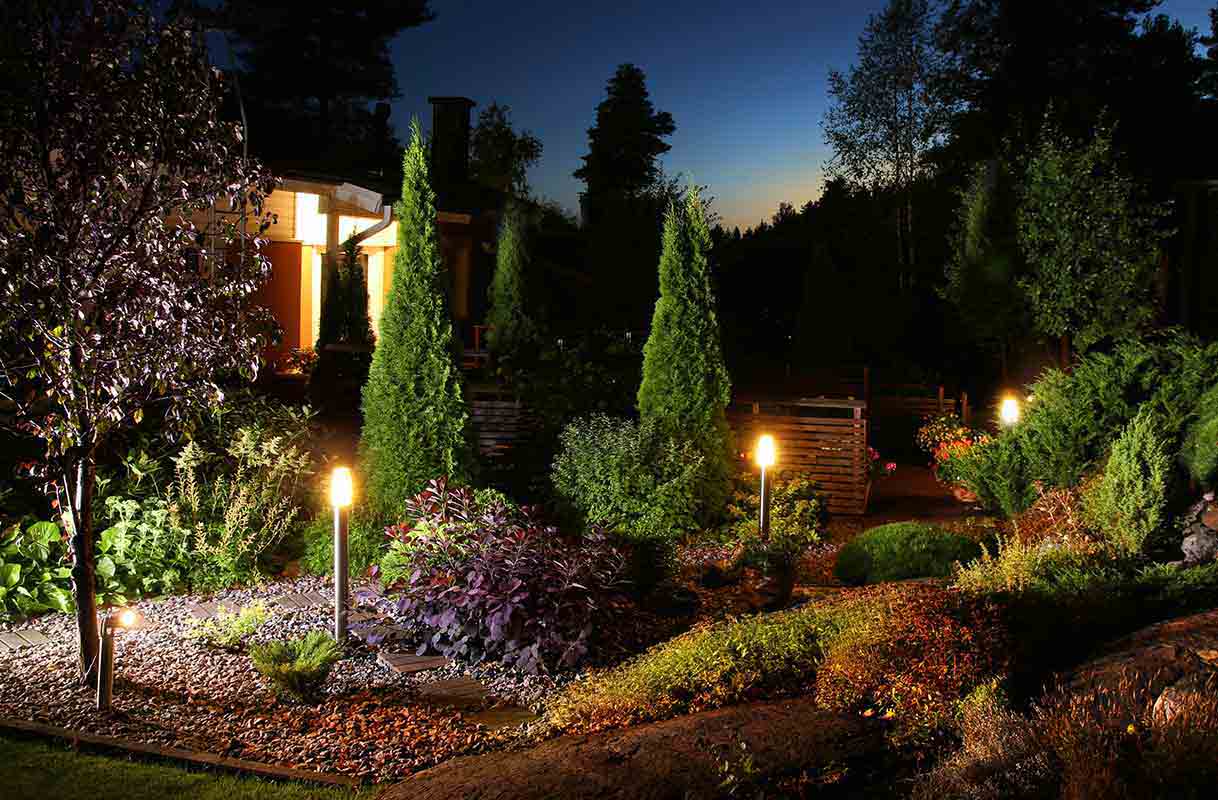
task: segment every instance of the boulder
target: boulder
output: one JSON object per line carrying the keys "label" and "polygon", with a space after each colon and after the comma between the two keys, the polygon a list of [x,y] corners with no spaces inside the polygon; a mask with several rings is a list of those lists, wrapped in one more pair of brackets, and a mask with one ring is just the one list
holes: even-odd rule
{"label": "boulder", "polygon": [[1218,533],[1204,526],[1190,526],[1189,531],[1182,543],[1182,549],[1187,563],[1195,565],[1213,561],[1218,555]]}

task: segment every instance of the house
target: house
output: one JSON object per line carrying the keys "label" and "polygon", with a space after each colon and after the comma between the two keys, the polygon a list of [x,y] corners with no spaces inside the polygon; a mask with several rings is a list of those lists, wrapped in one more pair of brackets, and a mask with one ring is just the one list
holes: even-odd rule
{"label": "house", "polygon": [[[317,339],[325,273],[346,240],[354,235],[359,245],[369,293],[369,313],[376,332],[392,282],[397,242],[397,226],[390,197],[374,189],[339,177],[280,167],[281,185],[267,197],[266,210],[276,216],[265,252],[271,262],[272,276],[259,295],[284,330],[272,358],[296,348],[309,349]],[[477,328],[485,316],[487,291],[493,268],[493,247],[503,194],[474,184],[469,178],[468,151],[471,99],[432,96],[432,182],[437,195],[437,220],[442,255],[449,275],[451,308],[456,333],[469,349],[474,346]]]}

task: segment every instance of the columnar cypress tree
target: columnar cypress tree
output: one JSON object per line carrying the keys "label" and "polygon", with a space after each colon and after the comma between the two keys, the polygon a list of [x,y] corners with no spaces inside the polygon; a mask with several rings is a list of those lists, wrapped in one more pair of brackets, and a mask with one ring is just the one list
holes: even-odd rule
{"label": "columnar cypress tree", "polygon": [[336,259],[328,259],[322,304],[319,316],[318,336],[314,349],[320,354],[326,345],[337,343],[342,340],[348,327],[346,318],[348,311],[347,287]]}
{"label": "columnar cypress tree", "polygon": [[673,204],[666,215],[659,271],[660,295],[655,307],[650,334],[644,349],[643,379],[638,392],[638,407],[643,421],[652,420],[667,434],[675,439],[695,443],[706,457],[701,509],[711,515],[727,495],[732,443],[724,412],[730,399],[730,379],[724,362],[708,260],[712,242],[698,190],[692,187],[681,205]]}
{"label": "columnar cypress tree", "polygon": [[467,419],[454,347],[446,278],[437,239],[435,197],[429,182],[427,149],[417,119],[412,122],[410,143],[404,155],[402,197],[397,207],[399,233],[393,280],[380,325],[380,332],[363,398],[364,423],[360,446],[370,503],[381,514],[396,514],[405,499],[421,490],[429,479],[444,474],[462,479],[469,463],[465,432]]}
{"label": "columnar cypress tree", "polygon": [[488,346],[497,363],[510,362],[536,339],[537,328],[526,307],[524,273],[529,260],[527,240],[527,214],[519,201],[508,200],[498,237],[495,270],[489,291]]}
{"label": "columnar cypress tree", "polygon": [[372,344],[374,338],[368,308],[368,292],[365,274],[359,262],[359,248],[353,237],[344,242],[346,273],[346,300],[348,304],[348,314],[346,321],[348,328],[346,332],[347,339],[351,344],[364,345]]}

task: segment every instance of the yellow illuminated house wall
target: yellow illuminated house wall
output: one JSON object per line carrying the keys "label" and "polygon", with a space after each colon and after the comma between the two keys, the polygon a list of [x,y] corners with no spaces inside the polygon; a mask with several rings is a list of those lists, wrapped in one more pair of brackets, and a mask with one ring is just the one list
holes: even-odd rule
{"label": "yellow illuminated house wall", "polygon": [[295,237],[304,244],[322,247],[326,247],[326,215],[318,213],[320,198],[318,194],[302,193],[296,193],[295,212]]}

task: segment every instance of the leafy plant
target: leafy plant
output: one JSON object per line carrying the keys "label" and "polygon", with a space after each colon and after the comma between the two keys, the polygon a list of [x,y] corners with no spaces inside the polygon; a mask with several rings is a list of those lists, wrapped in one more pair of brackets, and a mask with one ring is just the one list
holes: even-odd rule
{"label": "leafy plant", "polygon": [[449,490],[437,482],[410,504],[416,515],[390,530],[395,537],[384,571],[402,593],[396,609],[403,620],[430,632],[419,653],[430,648],[468,660],[496,658],[530,672],[575,665],[586,657],[600,626],[612,622],[619,603],[625,561],[603,532],[594,529],[580,538],[564,539],[555,528],[541,524],[530,509],[514,510],[493,498],[478,499],[468,490]]}
{"label": "leafy plant", "polygon": [[220,605],[214,618],[195,621],[188,633],[189,637],[200,641],[209,646],[230,650],[239,649],[269,618],[268,611],[264,603],[256,602],[234,612]]}
{"label": "leafy plant", "polygon": [[[384,521],[375,515],[372,509],[359,505],[351,510],[348,519],[348,568],[352,575],[365,575],[381,561],[389,541]],[[307,523],[302,531],[306,550],[301,559],[301,566],[307,573],[315,575],[332,575],[334,565],[334,526],[332,513],[320,513]]]}
{"label": "leafy plant", "polygon": [[262,204],[276,183],[257,161],[243,156],[241,127],[221,113],[225,89],[192,22],[174,15],[171,19],[139,0],[100,0],[87,4],[22,4],[5,16],[5,71],[19,78],[23,90],[7,93],[0,121],[0,157],[8,176],[19,176],[23,189],[0,204],[0,382],[7,406],[1,423],[42,444],[49,472],[63,498],[81,498],[81,503],[64,504],[70,524],[81,677],[93,678],[99,640],[94,595],[94,476],[99,453],[151,411],[169,425],[220,399],[219,378],[254,377],[272,320],[253,298],[270,271],[261,236],[272,221]]}
{"label": "leafy plant", "polygon": [[1086,350],[1104,339],[1124,337],[1147,328],[1154,314],[1151,291],[1160,243],[1170,235],[1159,222],[1170,213],[1167,206],[1147,202],[1144,191],[1119,162],[1110,127],[1100,125],[1085,144],[1077,144],[1064,135],[1049,114],[1041,130],[1040,139],[1026,166],[1017,212],[1018,244],[1031,272],[1017,282],[1029,300],[1034,326],[1044,335],[1056,337],[1072,336],[1080,350]]}
{"label": "leafy plant", "polygon": [[175,460],[174,498],[180,525],[189,531],[191,551],[197,556],[191,584],[198,589],[219,588],[257,578],[258,559],[278,544],[290,532],[301,510],[297,496],[302,480],[311,475],[311,457],[295,445],[284,445],[280,437],[267,437],[258,429],[240,428],[223,455],[209,453],[193,442],[187,444]]}
{"label": "leafy plant", "polygon": [[823,497],[816,482],[803,475],[784,471],[771,476],[770,530],[768,540],[761,540],[759,528],[759,481],[754,475],[737,476],[732,498],[727,509],[728,521],[725,528],[729,541],[746,546],[746,558],[759,558],[767,563],[792,564],[810,546],[820,540],[827,513]]}
{"label": "leafy plant", "polygon": [[1100,477],[1089,485],[1083,496],[1085,510],[1094,527],[1100,531],[1110,546],[1124,556],[1140,555],[1148,544],[1156,544],[1155,537],[1163,531],[1167,523],[1167,506],[1172,474],[1172,461],[1168,454],[1161,431],[1161,423],[1155,414],[1144,411],[1137,415],[1113,445],[1108,461]]}
{"label": "leafy plant", "polygon": [[595,415],[572,423],[562,432],[560,452],[555,462],[552,476],[557,492],[588,521],[605,525],[609,529],[622,531],[632,538],[674,538],[697,527],[698,493],[702,456],[692,445],[679,443],[665,436],[654,423],[617,419],[602,415]]}
{"label": "leafy plant", "polygon": [[142,500],[112,495],[106,498],[106,516],[112,523],[101,532],[97,548],[97,570],[99,589],[108,594],[144,595],[170,593],[178,590],[189,583],[196,567],[196,554],[192,551],[189,534],[178,522],[175,510],[159,497],[153,496]]}
{"label": "leafy plant", "polygon": [[962,447],[949,448],[939,466],[939,478],[949,483],[959,484],[977,495],[979,501],[986,509],[999,510],[1010,518],[1027,508],[1034,501],[1035,489],[1028,475],[1028,466],[1018,439],[1010,435],[1003,436]]}
{"label": "leafy plant", "polygon": [[437,473],[463,477],[470,465],[466,430],[467,416],[453,341],[452,319],[447,306],[447,290],[436,225],[435,195],[430,185],[427,147],[417,120],[412,121],[411,141],[404,155],[402,194],[397,207],[398,239],[392,284],[380,322],[380,331],[363,397],[364,424],[361,432],[360,453],[367,476],[367,499],[380,515],[397,516],[404,501],[421,490]]}
{"label": "leafy plant", "polygon": [[1213,487],[1218,476],[1218,384],[1206,391],[1197,402],[1186,430],[1180,456],[1181,460],[1191,479],[1203,486],[1209,488]]}
{"label": "leafy plant", "polygon": [[0,532],[0,619],[10,619],[29,616],[43,611],[53,610],[68,612],[72,610],[71,573],[67,561],[65,536],[60,526],[53,521],[13,523]]}
{"label": "leafy plant", "polygon": [[271,683],[273,690],[278,694],[303,702],[309,702],[315,699],[334,665],[342,658],[342,647],[332,638],[322,631],[311,631],[302,638],[253,645],[250,649],[251,660],[256,670]]}
{"label": "leafy plant", "polygon": [[976,542],[931,525],[912,522],[899,522],[871,528],[848,542],[839,550],[835,570],[837,577],[844,583],[856,585],[923,577],[946,577],[952,574],[954,566],[958,563],[967,563],[981,554],[981,548]]}

